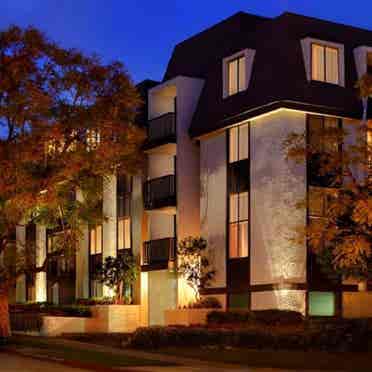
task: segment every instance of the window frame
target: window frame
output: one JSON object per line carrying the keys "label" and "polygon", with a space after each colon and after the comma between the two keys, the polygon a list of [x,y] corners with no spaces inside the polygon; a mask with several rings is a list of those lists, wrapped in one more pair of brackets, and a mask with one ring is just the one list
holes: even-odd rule
{"label": "window frame", "polygon": [[[89,225],[89,256],[93,256],[101,254],[103,254],[103,224],[95,224],[93,225]],[[101,231],[101,233],[100,252],[97,251],[97,228],[100,227]],[[95,242],[95,246],[94,253],[92,253],[92,232],[93,228],[95,232],[95,239],[94,237]]]}
{"label": "window frame", "polygon": [[[228,147],[227,152],[228,176],[227,210],[227,260],[233,260],[246,259],[250,257],[251,241],[251,234],[250,211],[251,206],[250,193],[250,122],[246,122],[228,129],[227,134]],[[231,183],[233,169],[240,163],[248,167],[248,185],[247,189],[240,190],[236,190]],[[247,223],[247,255],[239,255],[242,251],[240,244],[240,240],[242,228],[244,228]],[[231,256],[231,235],[233,226],[237,226],[237,248],[238,256]],[[241,210],[240,206],[241,196],[247,192],[247,214],[246,218],[240,218],[240,214]],[[247,151],[241,151],[240,146],[241,142],[240,137],[240,129],[245,126],[247,130],[242,132],[247,135],[247,141],[245,142],[248,146]],[[237,200],[237,218],[232,221],[231,218],[232,196],[236,194]],[[237,131],[237,139],[235,143],[237,147],[232,162],[231,159],[232,154],[231,147],[231,136],[233,131]],[[241,155],[246,153],[246,156],[241,157]]]}
{"label": "window frame", "polygon": [[[251,77],[254,60],[255,55],[256,51],[253,49],[244,49],[222,59],[222,98],[224,99],[235,96],[240,93],[248,89]],[[239,89],[236,93],[232,94],[229,93],[229,63],[234,62],[232,61],[243,57],[245,58],[245,80],[244,85],[240,91]]]}
{"label": "window frame", "polygon": [[[330,45],[326,43],[315,42],[311,42],[310,47],[310,56],[311,76],[311,80],[329,84],[336,85],[340,85],[340,51],[337,47]],[[315,79],[314,77],[313,62],[313,47],[315,46],[323,48],[323,66],[324,80]],[[327,49],[329,49],[333,50],[337,52],[337,82],[328,81],[327,78]]]}

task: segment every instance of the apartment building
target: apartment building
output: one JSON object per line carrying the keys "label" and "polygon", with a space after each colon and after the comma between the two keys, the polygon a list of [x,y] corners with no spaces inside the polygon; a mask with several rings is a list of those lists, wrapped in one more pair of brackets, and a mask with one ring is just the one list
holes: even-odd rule
{"label": "apartment building", "polygon": [[[143,151],[147,159],[146,174],[133,177],[113,176],[104,189],[103,210],[108,219],[100,226],[87,226],[74,262],[67,263],[64,273],[52,268],[46,273],[37,274],[35,281],[23,277],[17,287],[17,300],[67,302],[77,298],[110,295],[95,279],[95,266],[106,257],[119,255],[122,250],[129,249],[141,257],[141,273],[139,283],[134,287],[135,301],[143,306],[148,324],[163,324],[164,310],[187,304],[191,297],[190,289],[174,272],[177,242],[186,237],[201,235],[207,239],[209,259],[216,272],[213,282],[202,294],[219,298],[224,307],[258,309],[281,308],[298,310],[309,316],[337,316],[341,313],[343,291],[357,291],[357,282],[331,282],[320,270],[306,242],[294,242],[295,230],[321,218],[326,200],[324,189],[330,186],[313,172],[307,164],[300,165],[286,160],[282,144],[290,133],[306,133],[308,142],[313,140],[312,131],[343,126],[350,134],[344,144],[324,143],[331,151],[342,151],[342,147],[355,144],[355,127],[361,120],[362,104],[354,87],[356,81],[367,72],[372,72],[372,31],[288,13],[270,19],[240,12],[175,46],[162,82],[145,81],[140,88],[146,91],[146,123],[149,135]],[[47,232],[42,226],[30,227],[23,226],[17,232],[17,239],[35,239],[38,253],[35,259],[43,260],[53,239],[53,232]],[[298,209],[297,204],[307,199],[306,207]]]}

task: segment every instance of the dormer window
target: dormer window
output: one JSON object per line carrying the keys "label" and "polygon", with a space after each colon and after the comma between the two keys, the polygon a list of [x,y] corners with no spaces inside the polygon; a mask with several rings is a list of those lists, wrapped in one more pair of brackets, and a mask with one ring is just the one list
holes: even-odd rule
{"label": "dormer window", "polygon": [[339,49],[325,45],[321,45],[316,43],[312,43],[311,56],[312,54],[312,80],[330,83],[335,84],[339,84]]}
{"label": "dormer window", "polygon": [[232,95],[242,91],[246,89],[245,84],[246,68],[246,64],[244,55],[236,58],[228,62],[228,95]]}
{"label": "dormer window", "polygon": [[344,45],[334,42],[307,37],[307,38],[301,40],[301,44],[302,48],[307,80],[310,81],[316,81],[338,85],[344,87],[345,85],[345,72],[344,49]]}
{"label": "dormer window", "polygon": [[223,59],[223,98],[225,98],[234,95],[247,89],[249,84],[255,52],[255,51],[250,49],[246,49],[228,57]]}

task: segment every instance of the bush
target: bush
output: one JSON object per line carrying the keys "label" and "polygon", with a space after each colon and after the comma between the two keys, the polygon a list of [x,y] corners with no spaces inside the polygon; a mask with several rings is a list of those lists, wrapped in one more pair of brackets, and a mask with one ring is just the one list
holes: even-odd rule
{"label": "bush", "polygon": [[304,319],[301,313],[295,311],[285,310],[280,310],[274,309],[272,310],[241,311],[232,311],[220,312],[214,311],[210,312],[207,316],[207,323],[210,324],[226,325],[227,324],[236,324],[257,323],[266,325],[270,326],[275,325],[291,325],[303,323]]}
{"label": "bush", "polygon": [[190,304],[188,308],[193,309],[199,309],[203,308],[208,309],[218,309],[222,308],[222,306],[220,302],[217,298],[213,297],[205,297],[200,299],[194,303]]}
{"label": "bush", "polygon": [[89,308],[85,306],[75,305],[56,305],[43,302],[45,303],[27,303],[23,304],[9,305],[9,311],[15,313],[31,313],[44,315],[55,316],[80,317],[91,317],[91,312]]}
{"label": "bush", "polygon": [[117,300],[116,302],[115,299],[111,297],[103,297],[101,298],[94,298],[82,299],[78,299],[76,300],[76,304],[80,306],[85,306],[104,305],[110,305],[117,304]]}
{"label": "bush", "polygon": [[368,335],[366,322],[360,321],[346,321],[339,324],[326,325],[295,330],[282,330],[280,331],[263,327],[238,329],[213,329],[198,327],[155,327],[141,328],[137,329],[130,339],[129,346],[134,348],[145,349],[153,349],[171,347],[191,347],[216,346],[245,347],[259,349],[309,350],[346,351],[365,351],[368,343],[367,340]]}

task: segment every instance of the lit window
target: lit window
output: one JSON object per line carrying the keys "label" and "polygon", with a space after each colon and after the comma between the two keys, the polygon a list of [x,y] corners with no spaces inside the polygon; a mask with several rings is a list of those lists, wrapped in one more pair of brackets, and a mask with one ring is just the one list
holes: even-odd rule
{"label": "lit window", "polygon": [[131,222],[129,217],[125,217],[127,218],[122,218],[118,220],[118,248],[119,250],[124,249],[130,249],[131,247]]}
{"label": "lit window", "polygon": [[245,56],[240,56],[228,62],[228,95],[233,95],[246,89],[246,60]]}
{"label": "lit window", "polygon": [[95,226],[90,228],[90,254],[92,255],[101,254],[102,252],[102,225],[97,225]]}
{"label": "lit window", "polygon": [[339,50],[336,48],[318,44],[312,43],[312,79],[318,81],[326,82],[328,83],[339,84]]}
{"label": "lit window", "polygon": [[229,131],[229,162],[231,163],[249,158],[249,124],[245,124],[237,127],[231,128]]}
{"label": "lit window", "polygon": [[91,151],[97,148],[101,140],[101,138],[99,130],[93,129],[88,129],[86,133],[86,139],[87,147],[87,151]]}
{"label": "lit window", "polygon": [[335,294],[331,292],[318,292],[309,292],[309,316],[335,316]]}

